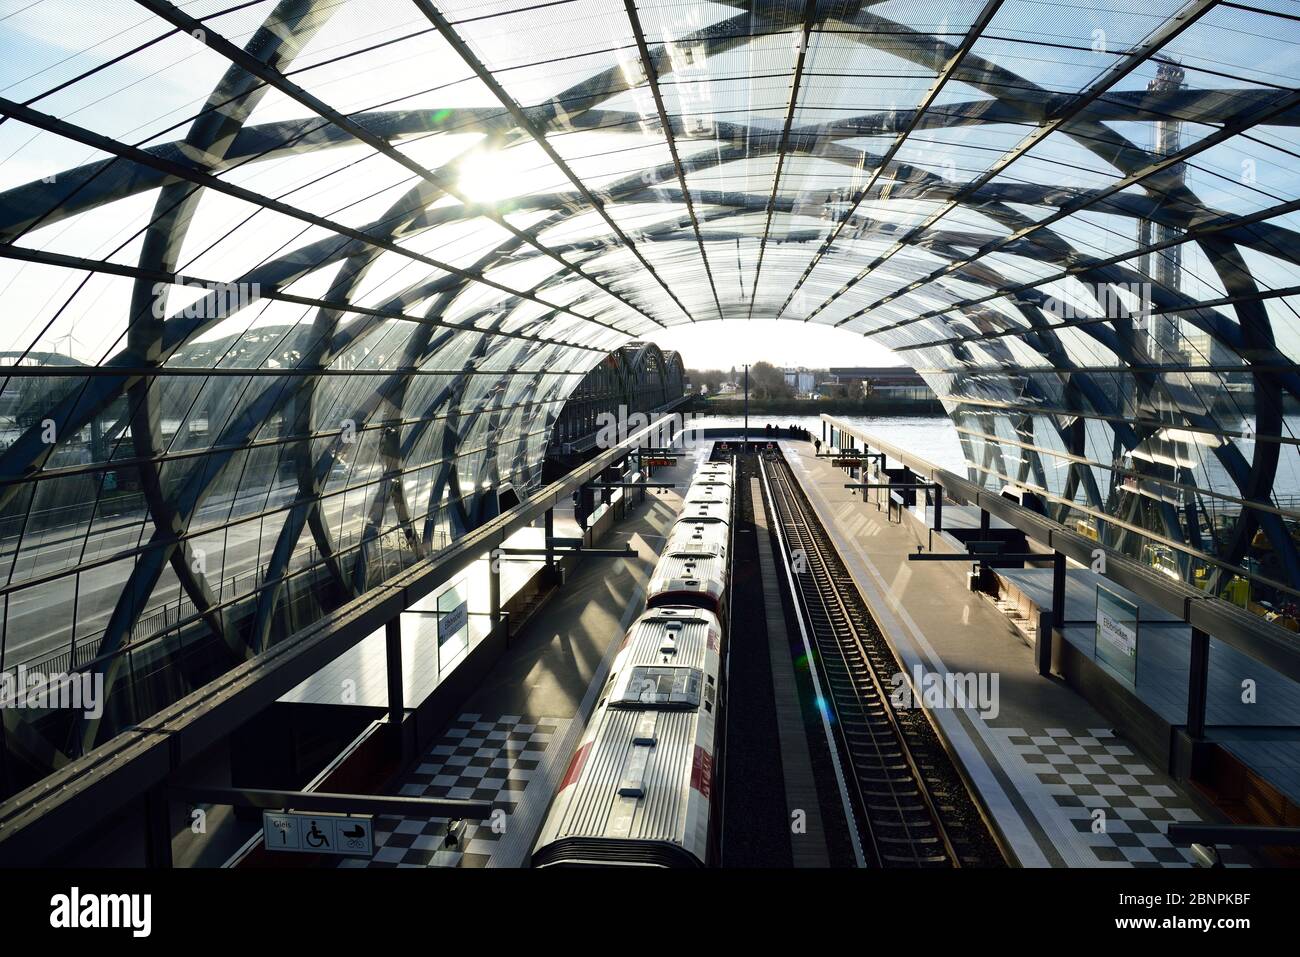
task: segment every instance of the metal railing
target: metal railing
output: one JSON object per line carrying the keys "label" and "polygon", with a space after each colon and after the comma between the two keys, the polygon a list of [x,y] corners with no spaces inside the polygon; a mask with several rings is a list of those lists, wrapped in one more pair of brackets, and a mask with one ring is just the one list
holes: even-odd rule
{"label": "metal railing", "polygon": [[[145,611],[131,627],[127,641],[116,654],[128,654],[150,643],[176,633],[201,619],[202,614],[189,595],[183,592],[177,597]],[[4,673],[15,673],[19,666],[46,674],[72,673],[97,662],[105,631],[101,629],[88,635],[80,636],[62,647],[41,652],[18,661],[5,660]],[[416,556],[402,529],[391,529],[374,539],[380,547],[369,555],[368,575],[383,580],[407,568]],[[252,570],[225,577],[212,590],[219,608],[259,594],[266,583],[269,561]],[[312,544],[304,553],[307,559],[286,571],[285,580],[325,567],[316,547]],[[359,549],[356,531],[349,530],[339,534],[335,554],[341,557]],[[446,547],[448,536],[440,531],[435,535],[433,549]]]}
{"label": "metal railing", "polygon": [[903,464],[925,480],[937,482],[951,500],[977,506],[1025,533],[1029,538],[1089,567],[1100,549],[1104,554],[1109,578],[1181,620],[1292,680],[1300,681],[1300,643],[1295,634],[1250,613],[1233,604],[1154,571],[1135,560],[1018,503],[1001,496],[1000,491],[985,488],[866,432],[860,427],[823,413],[820,419],[841,434],[845,434]]}

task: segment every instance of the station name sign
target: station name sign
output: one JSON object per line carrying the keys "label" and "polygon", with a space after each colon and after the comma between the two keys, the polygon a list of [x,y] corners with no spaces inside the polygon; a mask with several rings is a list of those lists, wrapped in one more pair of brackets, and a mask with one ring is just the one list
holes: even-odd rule
{"label": "station name sign", "polygon": [[1096,637],[1096,658],[1135,686],[1139,625],[1139,610],[1137,604],[1098,584],[1097,589]]}

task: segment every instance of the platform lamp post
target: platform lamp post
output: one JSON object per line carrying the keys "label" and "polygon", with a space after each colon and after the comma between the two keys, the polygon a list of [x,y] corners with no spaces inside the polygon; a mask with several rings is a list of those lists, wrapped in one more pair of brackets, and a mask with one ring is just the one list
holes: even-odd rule
{"label": "platform lamp post", "polygon": [[747,453],[748,447],[748,430],[749,408],[749,364],[744,364],[744,413],[743,440],[742,451]]}

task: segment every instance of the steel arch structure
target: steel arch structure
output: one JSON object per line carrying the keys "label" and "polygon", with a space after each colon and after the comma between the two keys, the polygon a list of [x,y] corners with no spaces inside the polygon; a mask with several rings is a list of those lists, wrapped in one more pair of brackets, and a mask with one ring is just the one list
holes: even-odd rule
{"label": "steel arch structure", "polygon": [[[878,339],[925,375],[956,423],[973,481],[1028,496],[1054,518],[1211,592],[1286,607],[1300,600],[1300,454],[1297,450],[1300,151],[1300,21],[1278,1],[1159,0],[1132,17],[1094,0],[1065,5],[1017,0],[954,0],[920,11],[869,0],[784,0],[661,6],[629,0],[567,0],[540,10],[524,4],[269,2],[239,5],[108,0],[106,17],[65,30],[53,2],[20,11],[0,24],[12,56],[0,87],[0,289],[8,340],[0,343],[0,672],[30,663],[99,670],[111,688],[140,668],[164,671],[197,632],[210,649],[201,668],[176,669],[175,692],[267,647],[328,605],[360,594],[490,518],[501,482],[525,495],[539,483],[547,441],[571,430],[557,419],[571,393],[612,354],[610,390],[647,403],[681,385],[681,358],[641,343],[662,327],[772,317]],[[104,722],[36,732],[5,711],[6,735],[32,763],[53,766],[142,715],[122,694]],[[1042,10],[1052,10],[1056,35],[1036,29]]]}
{"label": "steel arch structure", "polygon": [[685,395],[685,370],[681,356],[673,350],[662,350],[652,342],[632,342],[613,351],[568,393],[562,410],[553,423],[549,443],[550,452],[563,456],[588,451],[595,446],[602,421],[626,422],[629,416],[638,413],[646,414],[678,403]]}

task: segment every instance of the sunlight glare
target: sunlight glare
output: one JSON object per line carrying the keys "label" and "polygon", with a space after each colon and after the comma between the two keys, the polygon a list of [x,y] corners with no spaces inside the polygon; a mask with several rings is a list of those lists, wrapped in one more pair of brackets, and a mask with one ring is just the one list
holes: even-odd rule
{"label": "sunlight glare", "polygon": [[520,171],[504,152],[484,149],[474,151],[459,162],[458,169],[457,186],[470,201],[482,203],[493,203],[520,192]]}

